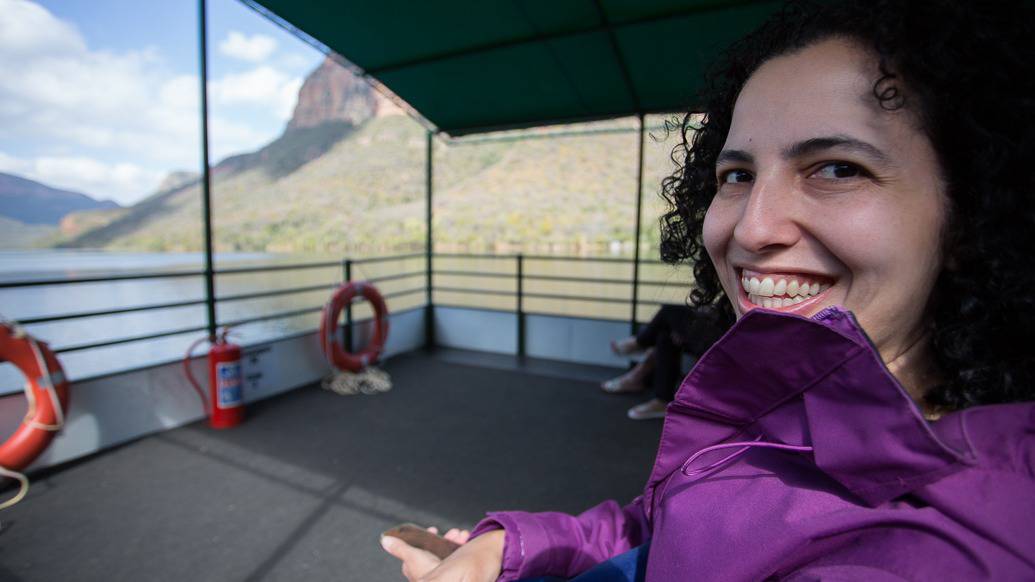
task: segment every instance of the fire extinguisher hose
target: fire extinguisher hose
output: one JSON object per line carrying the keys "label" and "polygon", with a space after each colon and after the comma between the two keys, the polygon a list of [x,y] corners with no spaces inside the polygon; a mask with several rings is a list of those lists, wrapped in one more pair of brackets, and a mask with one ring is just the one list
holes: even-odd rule
{"label": "fire extinguisher hose", "polygon": [[199,345],[210,340],[207,336],[194,341],[187,350],[182,363],[185,375],[191,385],[201,400],[203,410],[207,415],[210,414],[208,400],[203,390],[192,373],[191,366],[191,360],[193,352]]}

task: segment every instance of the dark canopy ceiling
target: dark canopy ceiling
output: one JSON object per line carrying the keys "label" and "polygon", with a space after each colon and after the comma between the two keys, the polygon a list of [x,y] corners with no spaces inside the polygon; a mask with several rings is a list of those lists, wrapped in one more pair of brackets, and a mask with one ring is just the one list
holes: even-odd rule
{"label": "dark canopy ceiling", "polygon": [[454,136],[499,129],[688,109],[704,67],[725,45],[754,28],[779,3],[738,0],[245,0],[261,11],[338,53],[397,94],[442,131]]}

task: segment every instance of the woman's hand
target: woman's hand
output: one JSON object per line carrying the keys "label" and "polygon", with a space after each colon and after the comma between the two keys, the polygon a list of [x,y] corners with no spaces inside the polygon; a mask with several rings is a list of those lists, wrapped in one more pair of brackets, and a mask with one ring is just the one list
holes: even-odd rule
{"label": "woman's hand", "polygon": [[[382,545],[386,551],[402,561],[402,573],[409,582],[494,582],[501,572],[504,540],[504,530],[491,531],[468,543],[469,531],[453,529],[446,533],[444,537],[461,545],[456,551],[445,560],[440,560],[429,552],[409,545],[397,538],[387,536],[382,538]],[[427,528],[433,533],[437,533],[437,528]]]}

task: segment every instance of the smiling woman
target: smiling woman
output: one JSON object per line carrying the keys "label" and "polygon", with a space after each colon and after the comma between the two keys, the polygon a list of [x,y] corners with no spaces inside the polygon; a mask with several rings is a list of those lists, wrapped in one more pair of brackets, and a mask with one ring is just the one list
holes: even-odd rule
{"label": "smiling woman", "polygon": [[[749,79],[737,100],[728,137],[716,164],[718,189],[703,222],[703,240],[723,289],[738,317],[758,306],[810,317],[827,306],[839,305],[853,312],[889,366],[895,369],[908,359],[914,367],[924,362],[910,353],[927,349],[926,305],[942,263],[941,250],[948,198],[937,157],[911,109],[884,110],[866,97],[879,73],[879,61],[855,41],[834,37],[764,63]],[[907,391],[921,397],[927,387],[905,384]],[[912,381],[927,380],[910,369],[906,377]],[[800,296],[809,298],[795,303],[795,281]],[[751,279],[762,281],[756,289]]]}
{"label": "smiling woman", "polygon": [[1029,299],[1035,280],[1028,249],[1035,247],[1031,174],[1025,169],[1035,155],[1030,35],[1030,7],[1022,3],[968,3],[943,1],[906,6],[899,2],[847,4],[816,12],[798,3],[741,42],[715,70],[707,96],[708,119],[696,132],[686,119],[680,150],[687,164],[663,184],[672,208],[662,219],[664,259],[673,262],[688,260],[694,266],[696,286],[690,294],[693,304],[720,304],[731,318],[758,304],[738,281],[753,270],[763,274],[783,269],[829,279],[825,296],[790,310],[808,315],[824,305],[840,304],[854,312],[891,367],[923,361],[923,366],[906,365],[923,378],[903,378],[921,401],[928,410],[950,411],[978,404],[1031,400],[1035,395],[1035,365],[1022,334],[1034,333],[1018,322],[1035,321],[1035,307]]}
{"label": "smiling woman", "polygon": [[1029,167],[1035,156],[1035,57],[1031,3],[916,0],[852,2],[792,3],[732,49],[712,73],[703,101],[708,116],[700,126],[688,113],[674,158],[682,166],[662,187],[672,208],[663,218],[663,258],[692,263],[696,281],[689,298],[697,307],[718,306],[736,324],[696,363],[668,409],[657,459],[643,495],[623,507],[609,500],[575,517],[558,513],[492,512],[470,533],[450,532],[462,547],[443,561],[392,540],[385,547],[403,560],[407,577],[422,580],[513,580],[543,575],[586,581],[1035,579],[1035,408],[1034,303],[1035,187]]}

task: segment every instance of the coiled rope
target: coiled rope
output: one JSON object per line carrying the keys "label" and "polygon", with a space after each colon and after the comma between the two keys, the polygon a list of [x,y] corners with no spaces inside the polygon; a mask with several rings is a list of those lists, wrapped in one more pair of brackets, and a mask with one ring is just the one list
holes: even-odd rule
{"label": "coiled rope", "polygon": [[322,380],[321,385],[323,389],[345,396],[359,394],[372,395],[389,391],[392,387],[391,377],[381,369],[369,366],[357,373],[346,371],[336,371]]}

